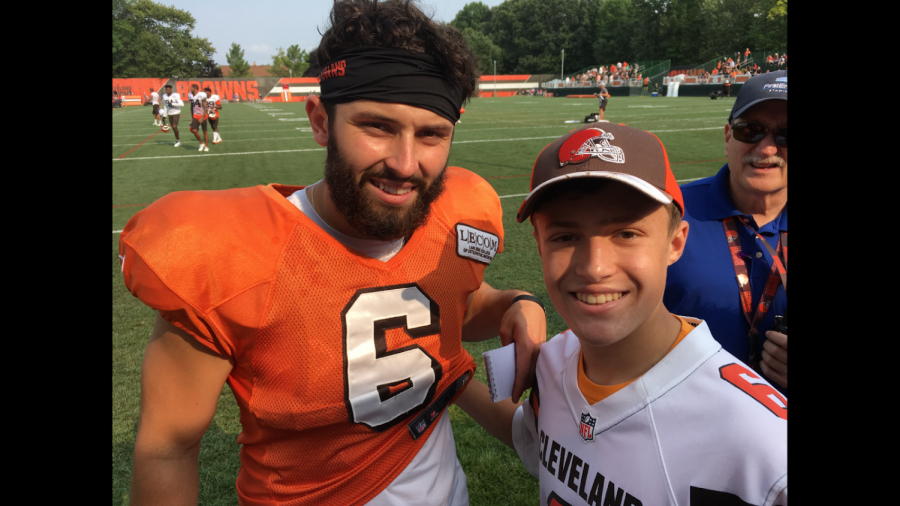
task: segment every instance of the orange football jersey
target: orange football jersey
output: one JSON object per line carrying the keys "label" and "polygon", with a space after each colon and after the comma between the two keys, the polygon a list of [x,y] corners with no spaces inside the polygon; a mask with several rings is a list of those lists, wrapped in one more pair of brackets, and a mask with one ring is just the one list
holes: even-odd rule
{"label": "orange football jersey", "polygon": [[217,353],[235,358],[235,366],[228,379],[240,409],[242,431],[239,437],[241,465],[236,486],[242,505],[359,504],[372,499],[405,469],[434,429],[421,419],[436,420],[443,410],[440,400],[453,401],[476,366],[461,344],[461,329],[468,295],[481,285],[484,269],[502,248],[502,213],[498,197],[487,181],[464,169],[449,167],[444,194],[433,203],[429,219],[387,263],[350,250],[321,229],[285,198],[303,187],[276,185],[217,191],[176,192],[163,197],[130,219],[120,237],[124,281],[133,295]]}

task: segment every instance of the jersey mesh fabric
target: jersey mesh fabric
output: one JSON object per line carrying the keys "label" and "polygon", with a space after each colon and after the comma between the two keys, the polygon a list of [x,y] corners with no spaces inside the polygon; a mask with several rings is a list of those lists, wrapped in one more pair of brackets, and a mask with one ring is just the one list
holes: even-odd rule
{"label": "jersey mesh fabric", "polygon": [[[203,193],[231,202],[231,212],[253,216],[221,226],[224,210],[210,205],[209,195],[187,206],[170,200],[166,209],[151,206],[135,216],[146,225],[128,224],[119,245],[127,286],[143,302],[217,352],[235,357],[235,367],[228,379],[241,411],[241,464],[236,487],[243,505],[359,504],[372,499],[403,471],[430,435],[433,425],[417,440],[412,439],[406,425],[465,371],[474,372],[474,362],[461,345],[461,329],[467,296],[480,286],[485,265],[456,255],[456,222],[496,233],[503,244],[499,200],[484,180],[462,169],[450,168],[444,195],[433,205],[431,217],[391,261],[381,262],[347,249],[317,226],[285,199],[299,187],[280,186],[212,192],[189,192],[191,198]],[[381,432],[351,421],[347,393],[344,311],[360,290],[374,291],[399,285],[415,286],[439,307],[440,333],[412,338],[400,327],[384,332],[387,351],[417,345],[440,364],[441,374],[433,394],[420,406]],[[220,256],[230,271],[197,266],[198,252],[159,254],[160,249],[172,249],[180,242],[158,237],[160,228],[206,238],[200,243],[217,254],[204,253],[199,262],[215,263]],[[212,246],[208,238],[230,232],[245,236],[244,232],[260,234],[246,246],[239,238],[223,237]],[[229,260],[243,254],[252,264],[240,269]],[[152,219],[167,211],[180,214],[181,218]],[[201,234],[197,216],[214,232]],[[228,275],[243,270],[239,284]],[[154,259],[165,266],[166,272],[152,265]],[[248,257],[243,248],[254,250]]]}

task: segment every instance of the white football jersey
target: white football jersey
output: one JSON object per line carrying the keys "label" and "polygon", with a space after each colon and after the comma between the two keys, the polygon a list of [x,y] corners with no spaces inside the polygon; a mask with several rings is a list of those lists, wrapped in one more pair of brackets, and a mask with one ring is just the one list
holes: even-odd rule
{"label": "white football jersey", "polygon": [[204,115],[202,100],[206,98],[205,92],[199,92],[195,94],[191,100],[192,108],[192,114],[195,116],[199,116]]}
{"label": "white football jersey", "polygon": [[732,504],[787,505],[787,399],[713,339],[706,323],[686,317],[691,324],[700,323],[684,339],[647,373],[595,405],[588,405],[577,384],[581,345],[571,330],[558,335],[542,346],[537,365],[537,380],[531,398],[515,412],[512,429],[515,448],[527,470],[540,479],[541,505],[617,504],[622,506]]}
{"label": "white football jersey", "polygon": [[180,106],[181,108],[184,104],[179,93],[172,93],[171,95],[167,94],[163,94],[162,99],[164,105],[166,106],[163,109],[165,109],[168,116],[177,115],[181,112]]}
{"label": "white football jersey", "polygon": [[153,91],[152,93],[151,91],[151,103],[155,105],[159,105],[159,95],[157,92]]}
{"label": "white football jersey", "polygon": [[215,104],[220,101],[220,97],[216,94],[212,94],[207,100],[208,106],[208,111],[209,118],[214,119],[218,119],[218,111],[216,108]]}

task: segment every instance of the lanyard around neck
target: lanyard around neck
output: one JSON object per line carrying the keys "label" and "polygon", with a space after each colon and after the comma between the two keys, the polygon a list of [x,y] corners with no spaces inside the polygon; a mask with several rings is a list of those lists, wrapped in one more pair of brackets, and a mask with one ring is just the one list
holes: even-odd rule
{"label": "lanyard around neck", "polygon": [[[787,294],[787,231],[781,232],[776,247],[773,249],[764,238],[754,231],[745,218],[733,216],[724,220],[723,225],[731,254],[739,291],[742,310],[750,326],[749,335],[750,339],[749,362],[752,367],[759,361],[758,352],[759,337],[758,326],[767,313],[773,301],[779,285],[783,285]],[[738,222],[745,226],[767,248],[772,258],[772,266],[762,295],[755,311],[752,304],[752,292],[748,272],[742,253],[738,231]]]}

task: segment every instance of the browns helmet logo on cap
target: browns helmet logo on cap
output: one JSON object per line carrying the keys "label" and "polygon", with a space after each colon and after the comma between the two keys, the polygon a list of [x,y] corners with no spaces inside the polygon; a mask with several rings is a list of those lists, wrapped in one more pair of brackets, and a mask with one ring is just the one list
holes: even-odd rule
{"label": "browns helmet logo on cap", "polygon": [[625,163],[624,151],[619,147],[611,145],[609,141],[614,139],[613,134],[597,128],[590,128],[577,132],[567,139],[560,148],[558,152],[560,167],[571,164],[584,162],[593,156],[610,163]]}

